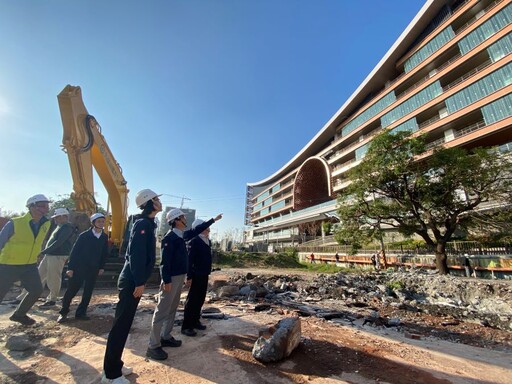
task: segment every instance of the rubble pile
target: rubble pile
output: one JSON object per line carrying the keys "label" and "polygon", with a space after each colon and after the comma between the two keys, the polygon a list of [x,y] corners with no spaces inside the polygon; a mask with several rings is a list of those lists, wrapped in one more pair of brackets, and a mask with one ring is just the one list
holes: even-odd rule
{"label": "rubble pile", "polygon": [[379,315],[378,309],[384,306],[413,313],[422,313],[449,318],[452,323],[460,320],[469,321],[504,330],[512,331],[512,284],[508,281],[470,279],[419,271],[379,272],[368,272],[356,274],[340,273],[330,275],[322,274],[309,279],[296,275],[254,275],[250,273],[234,276],[221,287],[212,292],[213,300],[220,297],[245,301],[273,303],[294,308],[301,315],[322,317],[327,319],[340,318],[350,321],[364,316],[365,322],[376,325],[395,326],[401,323],[399,318],[384,318]]}

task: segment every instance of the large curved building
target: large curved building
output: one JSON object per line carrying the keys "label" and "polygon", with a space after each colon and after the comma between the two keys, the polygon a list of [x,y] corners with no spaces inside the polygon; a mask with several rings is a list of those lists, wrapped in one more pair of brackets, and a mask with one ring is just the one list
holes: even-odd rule
{"label": "large curved building", "polygon": [[403,130],[426,133],[430,146],[459,146],[468,147],[500,145],[507,149],[512,139],[512,0],[429,0],[366,79],[328,122],[305,147],[277,172],[261,181],[247,184],[247,194],[245,223],[247,227],[245,241],[249,244],[297,244],[314,235],[320,234],[323,222],[335,216],[337,194],[347,186],[346,172],[358,164],[365,154],[372,137],[384,129]]}

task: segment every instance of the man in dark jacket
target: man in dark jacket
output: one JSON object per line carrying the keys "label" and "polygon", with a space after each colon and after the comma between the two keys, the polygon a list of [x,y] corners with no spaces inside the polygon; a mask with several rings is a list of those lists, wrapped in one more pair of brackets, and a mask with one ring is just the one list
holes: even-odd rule
{"label": "man in dark jacket", "polygon": [[[45,248],[40,252],[44,256],[39,265],[38,269],[43,288],[47,285],[50,291],[45,303],[38,306],[43,309],[55,306],[60,291],[62,280],[62,271],[68,259],[72,246],[72,239],[74,231],[74,227],[69,222],[69,211],[65,208],[56,208],[54,214],[51,218],[55,220],[56,227],[51,234]],[[22,298],[26,293],[25,289],[18,298]]]}
{"label": "man in dark jacket", "polygon": [[137,193],[135,201],[137,206],[143,211],[136,217],[130,233],[130,237],[127,250],[125,263],[118,280],[119,298],[116,308],[114,321],[108,337],[104,360],[104,372],[101,383],[108,384],[131,384],[125,377],[133,372],[133,368],[125,366],[122,360],[122,356],[129,332],[135,316],[137,307],[145,288],[146,283],[152,272],[156,258],[155,216],[163,209],[158,195],[150,189],[143,189]]}
{"label": "man in dark jacket", "polygon": [[[161,347],[177,347],[181,346],[181,341],[173,338],[171,334],[173,327],[176,311],[179,303],[181,290],[188,270],[188,253],[186,247],[186,241],[190,240],[202,232],[216,221],[222,219],[222,214],[199,225],[194,229],[185,231],[187,224],[186,218],[183,212],[177,208],[169,211],[166,218],[172,229],[163,237],[161,245],[162,259],[160,268],[161,280],[160,298],[153,316],[149,345],[145,356],[158,360],[165,360],[169,356]],[[192,332],[181,332],[188,336],[195,336],[196,332],[192,330]]]}
{"label": "man in dark jacket", "polygon": [[[201,309],[204,303],[208,285],[208,278],[212,268],[212,256],[211,243],[209,238],[210,228],[207,228],[196,237],[189,242],[189,266],[187,276],[187,283],[190,287],[185,305],[184,318],[182,325],[182,332],[194,333],[194,329],[204,330],[207,327],[200,322]],[[194,229],[205,221],[197,218],[192,224],[192,229]]]}
{"label": "man in dark jacket", "polygon": [[92,215],[90,219],[92,228],[80,234],[71,251],[67,274],[69,278],[68,287],[63,298],[63,304],[57,321],[61,323],[66,321],[71,301],[83,285],[84,287],[81,301],[75,312],[75,319],[90,320],[86,313],[98,275],[102,275],[104,265],[108,256],[108,240],[107,236],[103,231],[105,223],[105,215],[98,213]]}

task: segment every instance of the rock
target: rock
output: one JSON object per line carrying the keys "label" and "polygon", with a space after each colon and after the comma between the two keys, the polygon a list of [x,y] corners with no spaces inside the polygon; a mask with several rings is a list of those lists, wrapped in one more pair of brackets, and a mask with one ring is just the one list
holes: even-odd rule
{"label": "rock", "polygon": [[391,327],[392,326],[398,326],[402,323],[401,322],[399,318],[390,318],[389,320],[388,318],[387,325]]}
{"label": "rock", "polygon": [[208,313],[209,314],[218,313],[216,314],[221,313],[220,309],[216,307],[206,307],[202,309],[202,313],[204,314]]}
{"label": "rock", "polygon": [[405,337],[410,339],[419,340],[421,339],[421,335],[408,332],[405,332],[404,335]]}
{"label": "rock", "polygon": [[257,312],[265,311],[270,309],[271,307],[271,305],[269,304],[259,304],[255,306],[254,310]]}
{"label": "rock", "polygon": [[25,351],[36,347],[35,346],[32,342],[30,342],[27,335],[23,334],[18,334],[20,335],[14,335],[8,338],[8,339],[6,343],[6,348],[11,351]]}
{"label": "rock", "polygon": [[247,296],[251,293],[251,287],[246,285],[241,288],[240,287],[240,292],[238,292],[242,295]]}
{"label": "rock", "polygon": [[202,316],[202,318],[207,319],[214,319],[221,320],[225,318],[225,315],[222,313],[203,313]]}
{"label": "rock", "polygon": [[215,280],[214,282],[213,280],[212,289],[215,290],[216,290],[222,287],[227,285],[229,283],[225,280]]}
{"label": "rock", "polygon": [[295,317],[291,317],[280,320],[274,327],[269,328],[270,338],[259,337],[255,343],[251,354],[259,361],[266,363],[279,361],[289,356],[295,348],[299,345],[301,338],[301,323],[299,318]]}
{"label": "rock", "polygon": [[227,285],[226,286],[222,286],[219,290],[219,294],[218,292],[219,297],[228,297],[238,295],[240,291],[237,285]]}

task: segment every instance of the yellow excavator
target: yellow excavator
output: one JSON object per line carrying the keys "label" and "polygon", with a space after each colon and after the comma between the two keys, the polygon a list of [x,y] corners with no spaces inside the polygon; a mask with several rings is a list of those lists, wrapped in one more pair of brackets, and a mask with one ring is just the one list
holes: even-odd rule
{"label": "yellow excavator", "polygon": [[73,182],[73,192],[71,196],[75,202],[77,211],[89,216],[97,211],[98,206],[94,195],[93,166],[96,171],[108,194],[107,215],[108,221],[107,229],[111,243],[117,250],[121,249],[125,228],[127,224],[128,192],[127,183],[123,176],[121,167],[114,157],[101,132],[101,127],[95,118],[89,114],[83,102],[81,87],[68,85],[57,95],[63,127],[62,149],[68,156]]}

